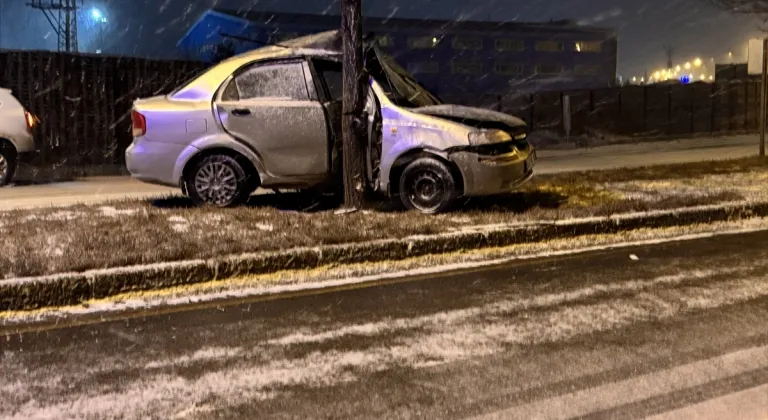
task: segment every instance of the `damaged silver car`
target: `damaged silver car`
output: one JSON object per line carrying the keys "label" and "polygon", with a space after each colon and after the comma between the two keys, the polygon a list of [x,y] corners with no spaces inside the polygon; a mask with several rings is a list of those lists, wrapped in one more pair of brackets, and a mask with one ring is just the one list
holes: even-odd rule
{"label": "damaged silver car", "polygon": [[[278,46],[270,46],[239,55],[217,64],[169,95],[137,100],[132,111],[134,141],[126,152],[127,167],[133,176],[143,181],[180,187],[196,203],[225,207],[243,204],[256,188],[287,189],[309,189],[331,181],[340,168],[339,149],[341,130],[342,68],[340,60],[341,42],[337,31],[294,39]],[[536,158],[534,149],[528,142],[525,122],[513,116],[484,109],[445,104],[417,83],[403,68],[372,45],[368,45],[365,52],[366,69],[370,76],[367,109],[368,117],[367,180],[375,191],[390,197],[398,197],[407,208],[435,214],[447,209],[460,197],[498,194],[511,191],[532,176]]]}

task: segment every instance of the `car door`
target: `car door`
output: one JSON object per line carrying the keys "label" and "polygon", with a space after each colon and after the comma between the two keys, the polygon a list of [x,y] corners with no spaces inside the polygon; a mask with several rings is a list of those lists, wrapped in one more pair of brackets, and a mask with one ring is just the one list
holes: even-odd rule
{"label": "car door", "polygon": [[323,105],[314,98],[314,88],[309,89],[303,60],[258,63],[235,74],[224,89],[216,107],[223,128],[239,140],[245,142],[261,156],[266,171],[277,177],[302,177],[328,174],[328,128]]}
{"label": "car door", "polygon": [[329,151],[334,172],[340,172],[341,157],[342,113],[343,81],[342,64],[336,61],[321,59],[312,60],[314,77],[319,98],[326,112],[329,125],[329,129],[330,143],[332,147]]}

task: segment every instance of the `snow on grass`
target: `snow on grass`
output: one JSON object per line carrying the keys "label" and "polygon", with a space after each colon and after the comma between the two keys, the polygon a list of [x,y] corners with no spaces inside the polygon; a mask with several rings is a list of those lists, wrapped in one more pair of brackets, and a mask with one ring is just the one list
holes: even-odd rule
{"label": "snow on grass", "polygon": [[123,209],[119,209],[115,207],[111,206],[102,206],[97,208],[101,213],[103,215],[107,217],[113,217],[130,216],[134,215],[138,213],[138,209],[133,208]]}
{"label": "snow on grass", "polygon": [[188,232],[190,227],[189,223],[187,219],[183,217],[178,215],[168,217],[168,220],[171,224],[171,229],[178,233],[183,233]]}
{"label": "snow on grass", "polygon": [[44,221],[69,221],[78,219],[87,216],[87,213],[82,211],[60,210],[59,211],[49,212],[51,213],[43,212],[39,213],[41,214],[33,213],[28,215],[21,218],[21,222]]}
{"label": "snow on grass", "polygon": [[257,229],[264,231],[271,232],[274,230],[274,226],[270,224],[262,223],[256,223],[255,225]]}

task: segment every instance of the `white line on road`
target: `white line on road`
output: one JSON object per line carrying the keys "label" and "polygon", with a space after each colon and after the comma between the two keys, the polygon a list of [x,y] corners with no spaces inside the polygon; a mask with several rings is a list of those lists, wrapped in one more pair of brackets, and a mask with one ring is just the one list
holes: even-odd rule
{"label": "white line on road", "polygon": [[724,419],[743,420],[768,420],[768,383],[757,387],[717,398],[697,404],[651,417],[645,420],[720,420]]}
{"label": "white line on road", "polygon": [[[568,419],[586,415],[701,385],[721,379],[762,368],[768,366],[768,346],[760,346],[747,349],[653,373],[618,382],[603,385],[560,396],[540,400],[519,406],[472,418],[474,420],[501,420]],[[732,416],[719,418],[737,418]]]}

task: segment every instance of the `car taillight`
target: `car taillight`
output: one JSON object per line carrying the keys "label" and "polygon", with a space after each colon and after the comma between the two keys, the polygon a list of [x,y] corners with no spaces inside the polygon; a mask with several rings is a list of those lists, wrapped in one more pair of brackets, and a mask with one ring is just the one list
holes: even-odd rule
{"label": "car taillight", "polygon": [[132,133],[134,138],[144,136],[147,130],[145,117],[140,113],[132,109],[131,113],[132,129]]}
{"label": "car taillight", "polygon": [[24,111],[25,115],[26,127],[29,134],[32,134],[34,128],[38,121],[38,120],[34,115],[27,111]]}

